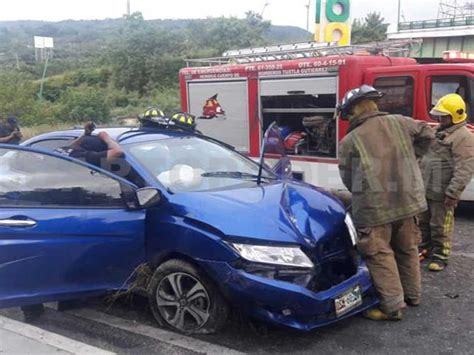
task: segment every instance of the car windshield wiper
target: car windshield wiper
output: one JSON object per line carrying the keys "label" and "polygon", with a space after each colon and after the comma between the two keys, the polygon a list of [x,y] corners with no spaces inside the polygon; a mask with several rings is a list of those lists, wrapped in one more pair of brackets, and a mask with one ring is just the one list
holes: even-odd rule
{"label": "car windshield wiper", "polygon": [[[210,172],[204,173],[200,176],[207,177],[214,177],[229,178],[234,179],[253,180],[257,180],[259,175],[255,174],[247,173],[236,171],[219,171],[217,172]],[[272,181],[277,179],[275,177],[267,176],[262,176],[262,179],[268,180]]]}

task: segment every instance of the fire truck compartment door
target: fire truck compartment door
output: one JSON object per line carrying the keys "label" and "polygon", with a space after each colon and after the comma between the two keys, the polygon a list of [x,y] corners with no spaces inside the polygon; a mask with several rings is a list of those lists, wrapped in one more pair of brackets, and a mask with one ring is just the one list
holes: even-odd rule
{"label": "fire truck compartment door", "polygon": [[309,95],[332,94],[336,94],[337,90],[337,76],[331,76],[329,77],[294,78],[284,79],[262,79],[260,83],[260,88],[261,96],[283,96],[295,94],[296,95]]}
{"label": "fire truck compartment door", "polygon": [[198,117],[204,117],[204,107],[206,100],[217,94],[217,100],[222,108],[223,113],[211,119],[198,119],[196,128],[206,135],[234,146],[238,151],[245,152],[249,152],[249,119],[248,96],[248,85],[246,80],[236,80],[234,81],[204,82],[189,82],[188,85],[189,98],[188,105],[190,113]]}

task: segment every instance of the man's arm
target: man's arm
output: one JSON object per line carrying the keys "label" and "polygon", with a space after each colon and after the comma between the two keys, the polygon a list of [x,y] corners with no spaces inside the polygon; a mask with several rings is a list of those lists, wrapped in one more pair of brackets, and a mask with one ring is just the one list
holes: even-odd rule
{"label": "man's arm", "polygon": [[341,178],[344,184],[349,191],[352,192],[352,178],[353,156],[353,151],[354,147],[351,139],[347,135],[346,138],[341,141],[339,148],[339,170]]}
{"label": "man's arm", "polygon": [[105,132],[101,132],[98,136],[107,146],[107,159],[110,160],[122,157],[124,153],[120,145],[114,140]]}
{"label": "man's arm", "polygon": [[446,191],[446,196],[452,200],[459,200],[463,192],[472,179],[474,171],[474,135],[466,136],[465,138],[453,143],[452,150],[454,165],[453,176]]}
{"label": "man's arm", "polygon": [[431,146],[435,139],[435,133],[434,129],[429,126],[426,122],[412,119],[406,119],[404,123],[408,125],[410,135],[412,139],[416,157],[419,158],[426,154]]}
{"label": "man's arm", "polygon": [[8,136],[1,138],[0,139],[0,143],[8,143],[12,140],[16,138],[20,138],[22,137],[20,132],[18,131],[14,131]]}

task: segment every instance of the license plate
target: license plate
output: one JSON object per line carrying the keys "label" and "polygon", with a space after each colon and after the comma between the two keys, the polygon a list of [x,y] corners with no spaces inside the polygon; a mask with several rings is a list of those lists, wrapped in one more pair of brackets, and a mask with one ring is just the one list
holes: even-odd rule
{"label": "license plate", "polygon": [[348,312],[362,304],[362,296],[360,286],[355,286],[348,291],[341,295],[335,299],[335,304],[336,316],[340,316]]}

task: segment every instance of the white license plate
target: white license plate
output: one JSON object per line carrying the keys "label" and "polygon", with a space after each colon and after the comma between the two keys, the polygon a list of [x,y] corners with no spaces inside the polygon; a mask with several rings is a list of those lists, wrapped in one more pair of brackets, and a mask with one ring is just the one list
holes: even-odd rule
{"label": "white license plate", "polygon": [[348,312],[362,304],[362,296],[360,286],[355,286],[348,291],[341,295],[335,299],[335,304],[336,316],[340,316]]}

